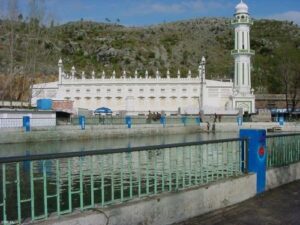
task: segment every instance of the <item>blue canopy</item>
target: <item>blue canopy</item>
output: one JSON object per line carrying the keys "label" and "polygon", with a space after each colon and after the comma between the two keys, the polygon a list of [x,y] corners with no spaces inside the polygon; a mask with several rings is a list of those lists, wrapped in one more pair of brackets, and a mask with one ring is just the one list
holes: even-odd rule
{"label": "blue canopy", "polygon": [[106,107],[102,107],[97,109],[94,111],[94,114],[102,114],[100,113],[111,114],[112,112],[112,110]]}

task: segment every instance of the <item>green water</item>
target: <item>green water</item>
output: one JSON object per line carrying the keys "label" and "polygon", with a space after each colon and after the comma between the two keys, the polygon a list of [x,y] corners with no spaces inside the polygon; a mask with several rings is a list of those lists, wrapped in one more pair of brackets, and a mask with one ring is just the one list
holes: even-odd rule
{"label": "green water", "polygon": [[0,157],[19,156],[25,155],[44,154],[63,152],[82,151],[108,149],[130,147],[157,145],[177,143],[182,143],[198,141],[205,140],[210,140],[228,138],[233,138],[237,137],[237,133],[229,133],[209,133],[200,133],[178,134],[169,135],[151,136],[138,137],[116,138],[96,139],[92,140],[70,141],[55,141],[32,143],[10,144],[4,144],[0,145]]}

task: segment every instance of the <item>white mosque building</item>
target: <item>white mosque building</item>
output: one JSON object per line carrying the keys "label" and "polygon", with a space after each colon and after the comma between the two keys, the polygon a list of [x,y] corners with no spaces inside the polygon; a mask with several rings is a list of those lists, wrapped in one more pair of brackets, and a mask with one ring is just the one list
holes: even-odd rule
{"label": "white mosque building", "polygon": [[123,71],[121,78],[116,78],[116,74],[114,71],[111,76],[107,76],[103,70],[99,78],[94,71],[88,79],[83,71],[80,79],[75,77],[76,71],[74,66],[68,74],[64,69],[62,60],[59,60],[58,67],[58,81],[54,82],[37,84],[32,86],[32,105],[35,105],[38,99],[49,98],[57,101],[62,100],[73,101],[74,108],[82,108],[90,110],[95,110],[96,108],[105,107],[109,108],[116,114],[123,112],[132,115],[138,115],[147,114],[149,110],[157,112],[164,112],[168,115],[177,114],[197,114],[202,111],[205,114],[232,114],[237,113],[241,108],[244,112],[255,113],[255,97],[251,88],[251,56],[255,54],[250,48],[250,27],[253,23],[248,12],[248,7],[242,0],[236,7],[235,17],[232,21],[235,31],[235,46],[231,53],[233,55],[235,62],[234,80],[225,80],[221,81],[206,79],[206,61],[203,56],[198,71],[200,72],[194,77],[189,70],[187,77],[183,78],[179,70],[176,77],[171,77],[169,71],[163,77],[158,70],[154,76],[149,76],[147,71],[142,75],[135,71],[134,76],[128,76],[127,72]]}

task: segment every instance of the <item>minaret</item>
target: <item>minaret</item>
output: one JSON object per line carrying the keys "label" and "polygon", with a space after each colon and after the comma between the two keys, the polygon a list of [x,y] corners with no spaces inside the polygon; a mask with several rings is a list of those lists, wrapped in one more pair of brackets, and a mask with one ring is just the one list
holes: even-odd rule
{"label": "minaret", "polygon": [[249,15],[248,10],[248,6],[242,1],[236,6],[235,11],[235,19],[231,22],[234,27],[235,31],[235,44],[234,49],[231,53],[235,60],[234,84],[234,87],[238,95],[243,95],[243,96],[252,94],[251,93],[251,56],[254,55],[254,51],[250,49],[250,26],[253,25],[253,22]]}

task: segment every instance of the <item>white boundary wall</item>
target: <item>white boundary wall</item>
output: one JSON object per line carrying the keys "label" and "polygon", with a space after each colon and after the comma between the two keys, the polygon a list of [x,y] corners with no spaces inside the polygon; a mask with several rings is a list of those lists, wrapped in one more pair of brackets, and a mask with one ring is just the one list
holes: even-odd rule
{"label": "white boundary wall", "polygon": [[29,116],[30,118],[30,126],[33,127],[51,127],[56,126],[56,113],[51,111],[4,111],[0,111],[0,129],[3,128],[22,128],[23,126],[23,117],[25,116]]}

